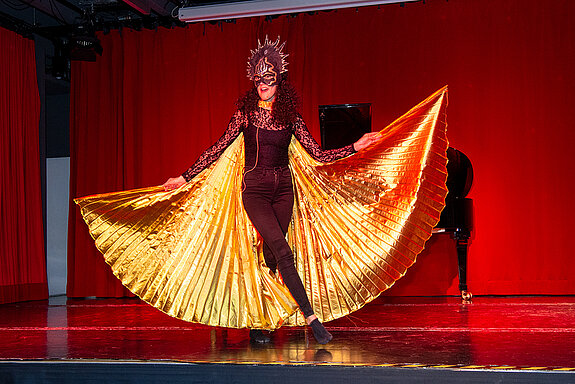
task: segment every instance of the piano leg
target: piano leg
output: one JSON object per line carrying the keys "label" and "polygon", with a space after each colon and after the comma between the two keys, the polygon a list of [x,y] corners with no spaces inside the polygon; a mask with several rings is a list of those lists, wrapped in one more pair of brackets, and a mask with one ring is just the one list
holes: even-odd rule
{"label": "piano leg", "polygon": [[462,300],[463,303],[470,303],[472,298],[472,294],[468,291],[467,282],[467,262],[468,242],[470,235],[469,231],[463,230],[458,230],[453,234],[456,241],[456,246],[458,258],[459,276],[459,288],[461,292]]}

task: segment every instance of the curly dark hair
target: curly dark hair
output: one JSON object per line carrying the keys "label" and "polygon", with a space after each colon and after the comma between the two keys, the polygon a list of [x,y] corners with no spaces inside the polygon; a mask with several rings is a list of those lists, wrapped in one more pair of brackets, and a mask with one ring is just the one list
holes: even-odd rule
{"label": "curly dark hair", "polygon": [[[290,125],[294,123],[299,115],[298,112],[300,101],[299,97],[294,87],[284,78],[279,82],[273,108],[271,113],[275,121],[282,125]],[[256,111],[258,107],[259,96],[255,87],[246,92],[237,102],[238,109],[248,115]]]}

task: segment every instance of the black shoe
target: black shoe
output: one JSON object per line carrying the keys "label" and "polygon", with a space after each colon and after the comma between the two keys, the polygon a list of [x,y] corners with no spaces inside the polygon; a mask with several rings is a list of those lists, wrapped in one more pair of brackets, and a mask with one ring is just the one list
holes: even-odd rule
{"label": "black shoe", "polygon": [[250,329],[249,335],[251,341],[260,344],[266,344],[270,342],[271,340],[269,336],[265,334],[262,330],[258,329]]}
{"label": "black shoe", "polygon": [[314,356],[314,361],[319,362],[331,362],[333,359],[332,353],[322,348],[317,350]]}
{"label": "black shoe", "polygon": [[330,341],[332,340],[333,336],[328,332],[320,321],[316,318],[310,324],[310,326],[313,332],[314,336],[316,340],[319,344],[326,344]]}

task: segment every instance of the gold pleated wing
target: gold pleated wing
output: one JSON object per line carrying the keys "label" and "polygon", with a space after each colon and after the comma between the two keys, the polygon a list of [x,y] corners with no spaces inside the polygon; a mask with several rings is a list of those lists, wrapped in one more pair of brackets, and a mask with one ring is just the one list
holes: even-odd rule
{"label": "gold pleated wing", "polygon": [[[447,91],[444,87],[382,131],[378,142],[350,157],[326,164],[317,163],[294,138],[289,149],[295,196],[293,221],[287,236],[295,255],[296,265],[316,314],[324,321],[342,317],[362,307],[398,280],[414,262],[439,219],[446,193],[446,152],[447,148],[445,114]],[[265,267],[261,244],[242,206],[243,136],[239,136],[216,162],[182,187],[172,191],[156,187],[97,195],[76,199],[96,245],[115,274],[127,288],[151,305],[172,316],[188,321],[223,327],[274,329],[282,325],[302,325],[304,319],[282,281]]]}
{"label": "gold pleated wing", "polygon": [[[381,137],[377,143],[347,158],[328,164],[315,162],[295,141],[290,148],[291,162],[296,198],[292,231],[288,233],[296,258],[296,266],[308,293],[313,309],[321,320],[328,321],[344,316],[362,307],[394,284],[415,261],[438,221],[443,208],[446,194],[446,153],[447,147],[445,109],[447,101],[447,87],[438,91],[381,131]],[[285,325],[304,325],[304,319],[300,312],[296,312]]]}

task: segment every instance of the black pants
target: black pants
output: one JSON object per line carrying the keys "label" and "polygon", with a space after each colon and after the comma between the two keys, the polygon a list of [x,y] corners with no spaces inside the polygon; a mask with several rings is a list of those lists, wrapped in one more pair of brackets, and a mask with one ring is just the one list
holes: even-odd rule
{"label": "black pants", "polygon": [[264,256],[266,264],[273,272],[279,269],[284,282],[306,318],[312,315],[313,311],[300,278],[295,268],[294,261],[294,255],[285,238],[286,233],[292,216],[294,199],[291,175],[288,167],[269,169],[258,168],[244,174],[245,189],[242,196],[243,205],[252,223],[264,241]]}

